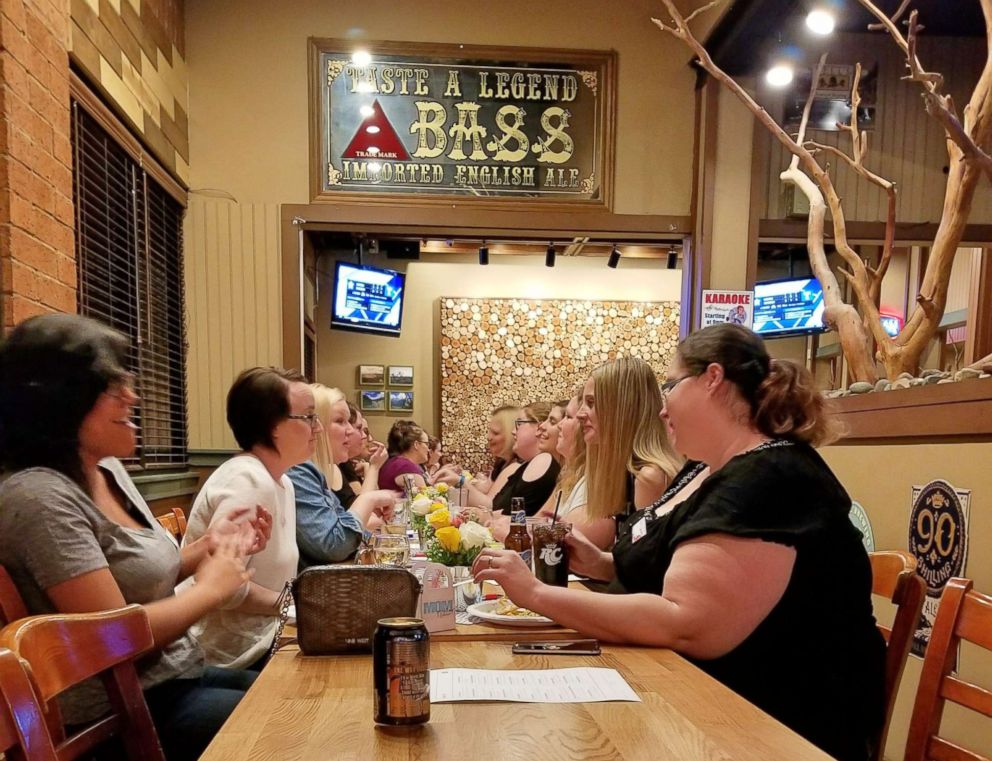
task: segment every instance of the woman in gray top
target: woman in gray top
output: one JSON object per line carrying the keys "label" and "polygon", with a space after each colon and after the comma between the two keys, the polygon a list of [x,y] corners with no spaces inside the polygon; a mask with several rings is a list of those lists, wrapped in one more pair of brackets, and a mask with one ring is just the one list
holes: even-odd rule
{"label": "woman in gray top", "polygon": [[[117,458],[133,454],[137,427],[130,421],[132,409],[139,401],[132,376],[124,369],[129,345],[121,334],[85,317],[61,314],[34,317],[18,325],[0,348],[0,561],[10,573],[31,614],[92,612],[137,603],[144,606],[157,649],[138,663],[138,673],[168,759],[196,759],[251,684],[254,674],[204,669],[202,654],[187,629],[207,612],[222,604],[249,579],[244,556],[266,545],[268,528],[266,514],[249,518],[247,509],[182,551],[158,523]],[[108,710],[103,686],[94,680],[64,695],[63,716],[68,725],[88,722]],[[173,592],[176,583],[191,575],[196,583],[178,595]]]}

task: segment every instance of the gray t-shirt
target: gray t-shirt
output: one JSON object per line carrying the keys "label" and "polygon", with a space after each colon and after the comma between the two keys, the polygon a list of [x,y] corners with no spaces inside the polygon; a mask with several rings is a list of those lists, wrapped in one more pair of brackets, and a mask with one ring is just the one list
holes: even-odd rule
{"label": "gray t-shirt", "polygon": [[[30,615],[56,612],[44,590],[97,569],[109,568],[126,602],[144,604],[172,596],[180,568],[180,551],[172,538],[158,523],[119,461],[106,457],[99,465],[127,497],[127,510],[146,528],[132,530],[108,519],[76,483],[60,472],[45,468],[30,468],[8,475],[0,483],[0,562],[8,571],[21,594]],[[203,671],[203,654],[189,632],[160,650],[145,656],[137,665],[140,682],[145,689],[175,677],[197,678]],[[81,723],[101,716],[110,708],[101,683],[94,680],[67,692],[61,701],[65,722]]]}

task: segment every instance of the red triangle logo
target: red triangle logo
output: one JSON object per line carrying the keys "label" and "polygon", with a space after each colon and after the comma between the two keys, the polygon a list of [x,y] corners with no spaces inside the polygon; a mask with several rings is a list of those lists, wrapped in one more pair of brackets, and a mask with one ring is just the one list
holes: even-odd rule
{"label": "red triangle logo", "polygon": [[377,99],[372,106],[373,113],[364,119],[342,155],[342,159],[397,160],[410,161],[410,156],[381,107]]}

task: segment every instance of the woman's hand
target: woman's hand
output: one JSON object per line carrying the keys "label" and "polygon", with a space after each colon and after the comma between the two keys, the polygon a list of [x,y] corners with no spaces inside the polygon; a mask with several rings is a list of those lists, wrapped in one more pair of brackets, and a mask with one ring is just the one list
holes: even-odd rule
{"label": "woman's hand", "polygon": [[444,466],[434,473],[431,479],[432,484],[444,483],[450,486],[457,486],[461,478],[461,472],[452,466]]}
{"label": "woman's hand", "polygon": [[350,510],[353,514],[357,515],[365,527],[369,528],[369,520],[374,516],[387,521],[392,518],[394,505],[397,500],[397,493],[391,490],[380,489],[359,494],[356,498]]}
{"label": "woman's hand", "polygon": [[370,445],[370,452],[368,461],[370,466],[378,468],[384,464],[388,458],[388,452],[386,447],[382,442],[373,441]]}
{"label": "woman's hand", "polygon": [[492,517],[488,524],[495,541],[503,542],[509,533],[510,529],[510,516],[503,514],[501,510],[499,513],[494,512]]}
{"label": "woman's hand", "polygon": [[566,536],[565,541],[569,548],[569,568],[570,572],[595,579],[610,580],[615,576],[614,572],[612,554],[603,551],[580,532],[574,528]]}
{"label": "woman's hand", "polygon": [[519,606],[532,609],[531,602],[541,583],[536,579],[527,563],[515,551],[492,549],[487,548],[482,551],[473,563],[472,572],[477,583],[487,580],[496,581],[512,601]]}
{"label": "woman's hand", "polygon": [[216,597],[215,606],[220,604],[229,598],[254,576],[254,569],[245,569],[245,555],[242,550],[243,540],[236,533],[222,536],[213,552],[205,556],[196,569],[194,576],[196,584],[206,589]]}
{"label": "woman's hand", "polygon": [[271,536],[273,519],[268,510],[261,505],[256,505],[254,509],[249,507],[239,507],[218,517],[210,526],[204,537],[208,552],[213,553],[223,538],[231,536],[237,537],[242,544],[242,549],[245,555],[255,554],[264,550]]}

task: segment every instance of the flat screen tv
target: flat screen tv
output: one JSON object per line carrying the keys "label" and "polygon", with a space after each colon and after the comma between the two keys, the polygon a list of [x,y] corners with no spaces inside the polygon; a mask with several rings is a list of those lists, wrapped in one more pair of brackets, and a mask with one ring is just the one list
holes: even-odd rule
{"label": "flat screen tv", "polygon": [[401,328],[404,296],[405,274],[396,271],[369,266],[337,261],[335,267],[331,327],[386,335],[399,336]]}
{"label": "flat screen tv", "polygon": [[756,283],[754,295],[754,331],[766,337],[807,334],[821,332],[826,329],[823,319],[825,307],[820,283],[815,278],[799,278]]}

